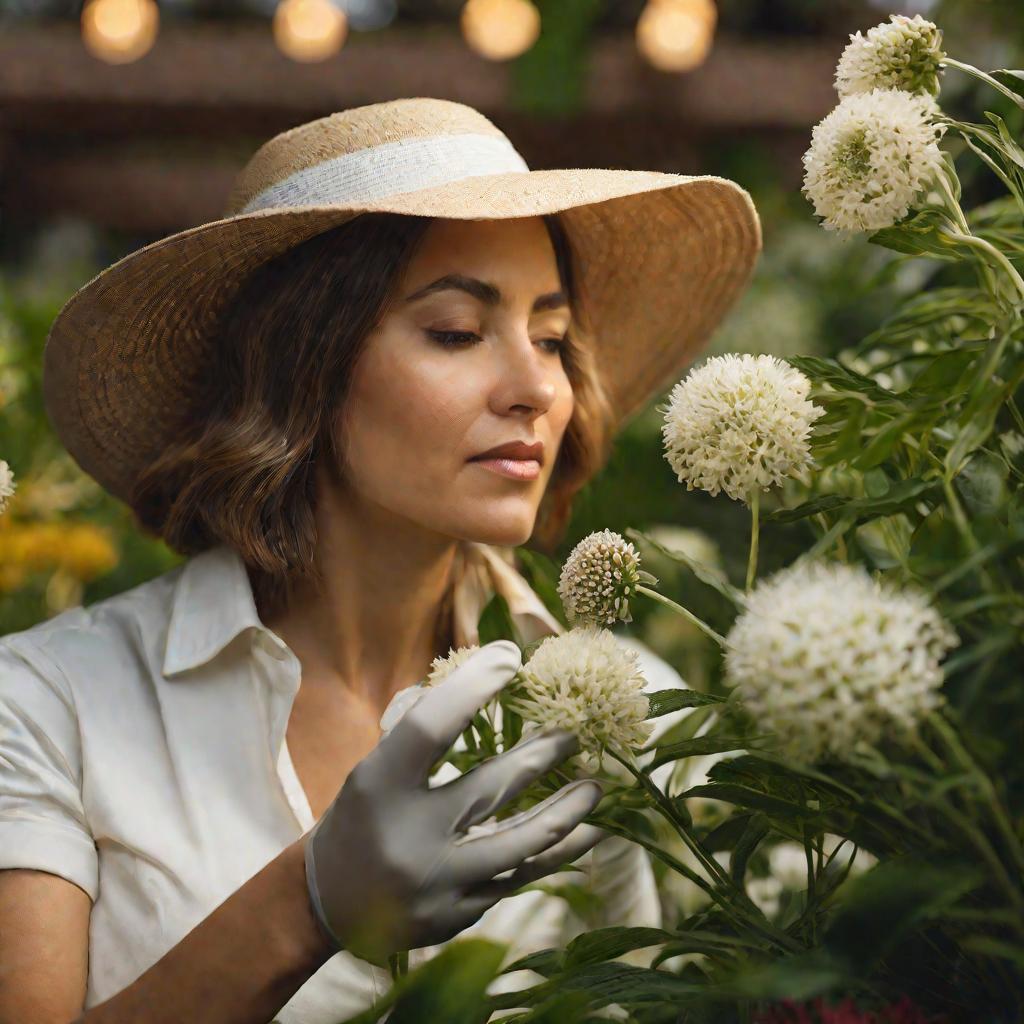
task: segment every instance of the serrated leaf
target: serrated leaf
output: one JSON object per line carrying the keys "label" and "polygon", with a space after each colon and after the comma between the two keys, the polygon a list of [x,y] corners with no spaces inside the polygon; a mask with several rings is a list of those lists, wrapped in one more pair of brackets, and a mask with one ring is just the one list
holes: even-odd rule
{"label": "serrated leaf", "polygon": [[639,927],[609,926],[581,934],[568,943],[564,960],[564,969],[611,960],[627,952],[663,943],[674,938],[674,934],[659,928]]}
{"label": "serrated leaf", "polygon": [[666,547],[654,538],[640,530],[628,527],[625,534],[630,538],[648,543],[667,557],[686,566],[699,580],[712,587],[733,604],[738,606],[742,601],[742,592],[730,583],[724,573],[716,568],[703,565],[684,553]]}
{"label": "serrated leaf", "polygon": [[689,689],[672,688],[648,693],[649,707],[647,719],[657,718],[684,708],[696,707],[727,702],[726,698]]}

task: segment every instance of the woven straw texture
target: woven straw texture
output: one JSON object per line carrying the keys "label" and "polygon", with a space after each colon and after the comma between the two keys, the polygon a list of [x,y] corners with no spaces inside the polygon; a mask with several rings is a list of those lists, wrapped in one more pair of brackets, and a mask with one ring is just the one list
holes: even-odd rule
{"label": "woven straw texture", "polygon": [[225,217],[169,236],[126,256],[91,280],[70,298],[52,324],[44,353],[43,386],[47,415],[75,462],[112,494],[127,501],[135,474],[201,413],[196,407],[221,313],[250,269],[291,247],[366,211],[462,219],[500,219],[561,213],[576,252],[595,337],[597,361],[621,427],[654,395],[666,390],[698,354],[748,281],[761,245],[759,221],[749,195],[735,183],[719,177],[608,169],[559,169],[483,174],[362,202],[265,208],[237,214],[252,198],[289,175],[363,147],[439,134],[503,134],[477,110],[449,101],[417,97],[356,108],[291,129],[263,144],[234,181]]}

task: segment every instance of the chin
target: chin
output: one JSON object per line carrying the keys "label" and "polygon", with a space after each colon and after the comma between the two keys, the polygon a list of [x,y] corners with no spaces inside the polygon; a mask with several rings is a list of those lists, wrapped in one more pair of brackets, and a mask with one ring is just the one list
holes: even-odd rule
{"label": "chin", "polygon": [[462,528],[456,531],[459,537],[479,543],[501,546],[519,546],[525,544],[533,533],[535,516],[525,517],[496,517],[484,522],[464,524]]}

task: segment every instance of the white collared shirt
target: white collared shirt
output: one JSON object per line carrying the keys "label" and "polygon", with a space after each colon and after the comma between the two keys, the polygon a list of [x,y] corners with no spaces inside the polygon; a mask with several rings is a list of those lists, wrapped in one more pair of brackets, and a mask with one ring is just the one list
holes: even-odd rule
{"label": "white collared shirt", "polygon": [[[82,888],[93,901],[89,929],[89,971],[85,1009],[105,1001],[134,981],[243,884],[316,823],[286,746],[286,728],[300,681],[300,661],[281,639],[260,621],[243,561],[230,548],[219,545],[130,590],[0,638],[0,868],[32,868],[60,875]],[[273,1018],[281,1024],[333,1024],[370,1006],[390,988],[390,973],[342,951],[329,959]],[[512,944],[505,963],[534,950],[562,944],[581,928],[564,899],[534,889],[503,899],[460,935],[482,935]],[[612,838],[576,862],[601,875],[611,911],[606,923],[658,926],[662,918],[648,855],[638,846]],[[638,652],[649,690],[685,685],[674,669],[634,638],[619,638]],[[541,979],[530,971],[504,976],[490,991],[514,989]],[[411,951],[411,967],[443,947]],[[679,714],[659,719],[663,732]]]}

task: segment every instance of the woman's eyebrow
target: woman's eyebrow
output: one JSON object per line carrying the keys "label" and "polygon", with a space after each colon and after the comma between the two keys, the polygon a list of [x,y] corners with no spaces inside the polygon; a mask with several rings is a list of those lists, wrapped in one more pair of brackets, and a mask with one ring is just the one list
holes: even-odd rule
{"label": "woman's eyebrow", "polygon": [[[476,278],[458,274],[448,274],[406,296],[404,301],[408,303],[438,291],[452,289],[465,291],[487,305],[494,306],[501,301],[501,292],[494,284]],[[566,293],[562,290],[541,295],[533,303],[532,311],[537,312],[561,308],[568,305]]]}

